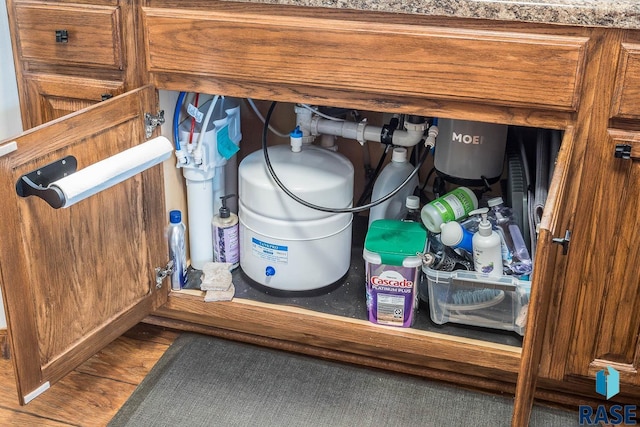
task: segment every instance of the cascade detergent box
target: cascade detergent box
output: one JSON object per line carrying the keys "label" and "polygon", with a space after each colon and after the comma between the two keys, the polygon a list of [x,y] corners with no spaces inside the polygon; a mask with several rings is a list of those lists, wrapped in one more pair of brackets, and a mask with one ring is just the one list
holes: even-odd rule
{"label": "cascade detergent box", "polygon": [[416,255],[424,251],[427,235],[426,229],[419,222],[406,222],[398,220],[381,219],[372,222],[367,232],[364,246],[363,257],[365,261],[366,281],[366,301],[369,320],[374,323],[403,327],[410,327],[413,323],[418,304],[418,287],[421,270],[422,260]]}

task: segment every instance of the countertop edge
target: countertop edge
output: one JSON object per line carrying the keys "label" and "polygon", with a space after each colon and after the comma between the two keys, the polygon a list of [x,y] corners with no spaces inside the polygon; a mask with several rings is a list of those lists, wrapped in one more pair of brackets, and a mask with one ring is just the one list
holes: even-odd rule
{"label": "countertop edge", "polygon": [[432,16],[510,21],[577,26],[618,28],[623,29],[640,29],[640,2],[629,0],[614,1],[606,0],[540,0],[528,1],[506,0],[310,0],[229,0],[240,2],[337,9],[342,9]]}

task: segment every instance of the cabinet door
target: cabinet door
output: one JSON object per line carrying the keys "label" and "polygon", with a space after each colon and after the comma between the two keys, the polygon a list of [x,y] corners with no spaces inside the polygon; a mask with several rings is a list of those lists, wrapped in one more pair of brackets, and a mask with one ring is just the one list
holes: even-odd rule
{"label": "cabinet door", "polygon": [[[588,280],[584,280],[579,301],[576,325],[575,340],[572,345],[567,371],[571,374],[594,379],[595,373],[607,366],[612,366],[620,373],[621,393],[625,392],[625,385],[640,387],[640,277],[640,248],[637,231],[640,227],[640,132],[609,130],[606,145],[610,155],[601,160],[605,163],[603,169],[609,171],[601,180],[602,189],[594,202],[600,204],[602,213],[594,226],[599,232],[592,262],[588,270]],[[613,154],[617,145],[630,146],[630,159],[615,158]]]}
{"label": "cabinet door", "polygon": [[115,81],[55,75],[29,74],[24,76],[25,97],[23,108],[23,122],[25,129],[37,126],[90,106],[106,98],[120,94],[124,92],[124,83],[120,81]]}
{"label": "cabinet door", "polygon": [[520,368],[517,381],[512,426],[528,425],[529,418],[533,403],[539,367],[544,345],[545,330],[553,286],[558,281],[556,276],[564,271],[566,263],[566,252],[557,242],[568,237],[566,233],[575,210],[575,192],[568,188],[571,175],[579,159],[575,158],[573,149],[576,136],[572,127],[565,132],[561,148],[557,157],[551,185],[540,225],[529,307]]}
{"label": "cabinet door", "polygon": [[27,132],[13,141],[6,141],[1,147],[17,146],[17,150],[0,157],[0,198],[3,202],[3,219],[0,223],[0,276],[20,402],[25,404],[135,324],[167,300],[168,286],[157,289],[154,267],[167,265],[167,252],[162,232],[165,223],[162,166],[155,166],[129,179],[66,208],[54,209],[35,195],[24,198],[16,194],[16,183],[22,176],[68,156],[75,156],[79,170],[145,141],[144,113],[157,108],[157,95],[154,88],[146,87],[109,100]]}

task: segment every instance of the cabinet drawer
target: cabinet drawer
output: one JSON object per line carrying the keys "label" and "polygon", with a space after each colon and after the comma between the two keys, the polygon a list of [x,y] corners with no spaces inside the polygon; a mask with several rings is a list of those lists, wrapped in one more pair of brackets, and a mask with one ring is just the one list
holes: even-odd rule
{"label": "cabinet drawer", "polygon": [[311,15],[282,16],[275,13],[207,11],[143,8],[147,62],[150,71],[156,73],[183,73],[261,83],[349,90],[373,96],[389,94],[434,99],[451,99],[493,104],[544,107],[555,110],[573,111],[577,107],[581,76],[585,61],[586,38],[475,29],[446,28],[409,24],[377,22],[373,23],[344,19],[321,19],[319,14]]}
{"label": "cabinet drawer", "polygon": [[120,29],[120,12],[118,7],[98,6],[87,5],[79,7],[30,2],[16,4],[16,20],[18,51],[21,59],[27,61],[39,61],[53,64],[70,65],[86,65],[112,69],[122,69],[122,54]]}
{"label": "cabinet drawer", "polygon": [[106,98],[115,96],[125,92],[125,86],[123,82],[97,79],[55,75],[28,74],[24,75],[25,101],[23,111],[23,124],[25,129],[34,127],[95,104]]}
{"label": "cabinet drawer", "polygon": [[616,88],[612,110],[612,117],[627,118],[640,118],[640,44],[624,44],[622,47],[616,83]]}

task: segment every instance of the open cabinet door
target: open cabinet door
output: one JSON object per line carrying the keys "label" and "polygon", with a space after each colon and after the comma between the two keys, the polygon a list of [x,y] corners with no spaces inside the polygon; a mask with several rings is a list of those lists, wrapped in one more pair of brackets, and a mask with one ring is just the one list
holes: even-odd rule
{"label": "open cabinet door", "polygon": [[22,176],[69,156],[76,157],[78,171],[146,141],[144,112],[157,113],[157,93],[153,87],[146,87],[109,100],[32,130],[0,146],[18,148],[0,158],[0,199],[2,203],[2,220],[0,224],[0,277],[20,403],[27,403],[166,301],[168,293],[167,280],[157,289],[155,267],[166,267],[168,255],[163,233],[166,218],[163,189],[162,165],[157,165],[66,208],[54,209],[44,199],[34,196],[22,197],[17,194],[17,183]]}
{"label": "open cabinet door", "polygon": [[545,332],[552,292],[558,276],[565,270],[560,267],[566,264],[566,255],[570,239],[568,232],[575,208],[575,200],[569,199],[576,194],[567,188],[570,175],[577,173],[571,168],[575,135],[574,128],[570,127],[565,131],[560,150],[556,159],[553,175],[539,228],[536,254],[527,319],[526,330],[523,342],[520,367],[516,387],[512,426],[528,426],[533,403],[537,379],[543,348]]}

